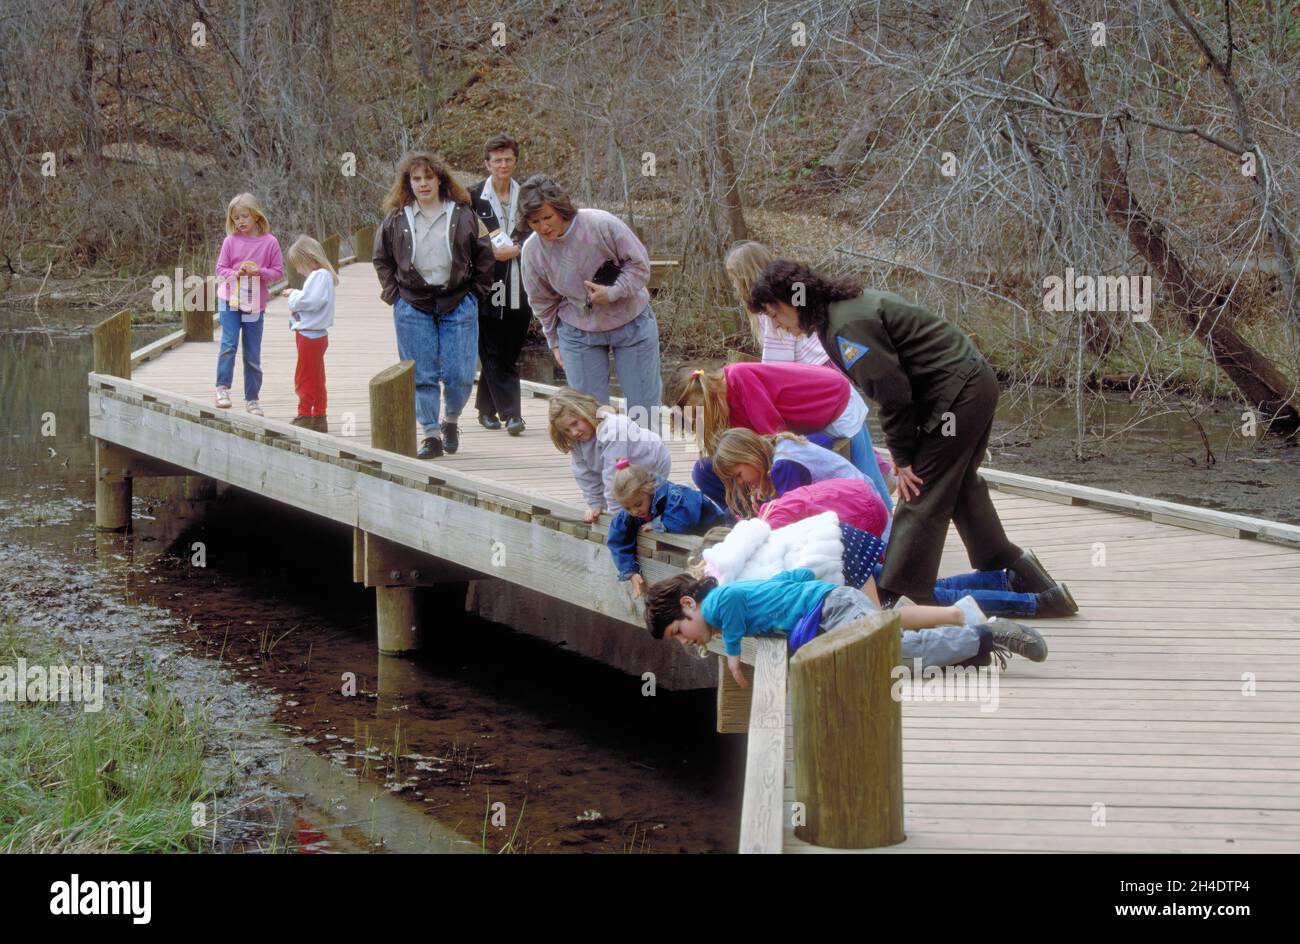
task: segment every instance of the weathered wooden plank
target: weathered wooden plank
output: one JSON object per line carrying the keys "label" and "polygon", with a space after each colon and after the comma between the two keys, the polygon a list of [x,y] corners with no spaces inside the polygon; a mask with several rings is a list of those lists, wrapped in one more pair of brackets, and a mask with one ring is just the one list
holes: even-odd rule
{"label": "weathered wooden plank", "polygon": [[740,835],[740,853],[776,854],[781,852],[784,820],[783,796],[786,732],[785,720],[787,700],[786,641],[782,638],[761,638],[757,639]]}

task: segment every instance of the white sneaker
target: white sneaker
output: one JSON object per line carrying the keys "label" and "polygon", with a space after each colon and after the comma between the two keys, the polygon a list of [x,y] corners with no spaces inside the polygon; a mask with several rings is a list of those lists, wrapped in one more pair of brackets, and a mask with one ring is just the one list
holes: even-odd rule
{"label": "white sneaker", "polygon": [[972,596],[967,595],[957,601],[954,605],[962,611],[965,619],[964,626],[978,626],[989,622],[989,618],[985,615]]}
{"label": "white sneaker", "polygon": [[264,412],[258,401],[254,400],[246,402],[246,409],[250,414],[258,416],[264,416]]}
{"label": "white sneaker", "polygon": [[232,405],[229,393],[229,388],[223,387],[216,387],[216,394],[215,403],[218,408],[228,409]]}

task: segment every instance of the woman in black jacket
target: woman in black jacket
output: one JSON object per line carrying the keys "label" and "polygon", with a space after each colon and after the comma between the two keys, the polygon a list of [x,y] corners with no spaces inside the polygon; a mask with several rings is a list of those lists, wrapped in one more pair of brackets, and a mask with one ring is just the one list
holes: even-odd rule
{"label": "woman in black jacket", "polygon": [[404,157],[384,204],[385,216],[376,235],[372,260],[381,283],[383,300],[393,306],[399,358],[415,362],[416,412],[421,431],[420,458],[434,458],[458,451],[458,421],[473,385],[478,346],[478,317],[480,305],[490,297],[495,262],[488,234],[472,210],[469,196],[440,159],[427,152],[417,152]]}

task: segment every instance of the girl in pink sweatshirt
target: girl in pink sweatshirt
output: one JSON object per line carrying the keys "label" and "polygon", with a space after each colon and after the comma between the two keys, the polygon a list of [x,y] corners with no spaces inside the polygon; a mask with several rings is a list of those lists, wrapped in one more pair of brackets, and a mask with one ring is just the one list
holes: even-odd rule
{"label": "girl in pink sweatshirt", "polygon": [[236,353],[241,333],[243,337],[243,376],[245,401],[248,412],[260,416],[265,415],[258,401],[263,376],[260,366],[260,355],[268,288],[283,277],[284,265],[279,243],[271,233],[269,223],[260,203],[251,193],[240,193],[228,205],[225,237],[216,264],[218,311],[221,333],[216,386],[216,406],[229,409]]}

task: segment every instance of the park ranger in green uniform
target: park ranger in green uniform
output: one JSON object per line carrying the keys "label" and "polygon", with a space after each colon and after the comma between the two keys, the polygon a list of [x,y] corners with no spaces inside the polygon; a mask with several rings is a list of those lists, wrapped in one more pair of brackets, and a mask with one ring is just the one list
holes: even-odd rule
{"label": "park ranger in green uniform", "polygon": [[996,375],[966,335],[949,322],[893,293],[864,289],[854,280],[832,280],[799,263],[778,259],[767,266],[750,292],[750,310],[765,311],[778,326],[796,335],[816,334],[831,359],[880,409],[881,424],[897,471],[899,502],[879,584],[882,592],[891,597],[905,595],[920,603],[931,601],[949,522],[954,522],[974,570],[1011,570],[1013,591],[1039,593],[1057,586],[1031,552],[1021,550],[1008,539],[978,469],[989,442],[999,391]]}

